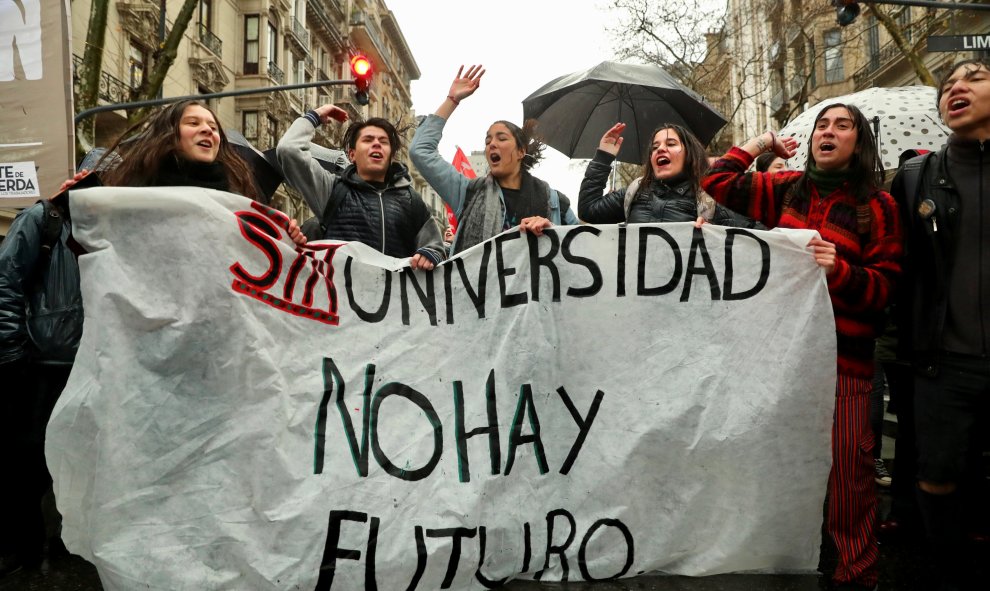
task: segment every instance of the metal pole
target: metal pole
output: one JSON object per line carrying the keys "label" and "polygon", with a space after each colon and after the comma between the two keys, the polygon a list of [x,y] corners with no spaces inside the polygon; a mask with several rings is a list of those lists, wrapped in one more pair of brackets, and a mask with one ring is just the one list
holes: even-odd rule
{"label": "metal pole", "polygon": [[287,90],[292,90],[322,86],[355,84],[355,80],[328,80],[277,86],[264,87],[216,93],[190,95],[131,102],[117,103],[90,108],[79,113],[74,117],[74,124],[78,125],[80,121],[91,115],[102,112],[120,110],[130,110],[138,108],[157,106],[187,100],[205,100],[264,93]]}
{"label": "metal pole", "polygon": [[[159,32],[158,30],[159,44],[157,53],[161,51],[164,45],[166,25],[166,0],[161,0],[160,5]],[[163,85],[159,87],[158,96],[160,100],[163,96]],[[150,67],[150,64],[146,64],[146,67]]]}
{"label": "metal pole", "polygon": [[956,2],[942,2],[931,0],[878,0],[876,1],[863,1],[864,4],[882,4],[906,6],[913,6],[944,9],[951,10],[969,10],[990,11],[990,4],[975,4]]}

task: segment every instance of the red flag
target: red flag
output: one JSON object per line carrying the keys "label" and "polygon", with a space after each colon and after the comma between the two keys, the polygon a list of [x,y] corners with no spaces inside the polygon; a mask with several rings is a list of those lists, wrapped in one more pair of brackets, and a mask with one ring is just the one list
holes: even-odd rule
{"label": "red flag", "polygon": [[457,228],[457,220],[451,207],[445,203],[446,214],[449,227],[450,227],[452,232],[456,234]]}
{"label": "red flag", "polygon": [[[477,177],[467,157],[459,146],[458,146],[452,162],[455,169],[469,179],[473,179]],[[446,205],[448,223],[454,232],[456,232],[457,226],[457,220],[450,206]]]}
{"label": "red flag", "polygon": [[477,176],[468,159],[460,147],[457,148],[452,164],[461,173],[471,180],[477,177]]}

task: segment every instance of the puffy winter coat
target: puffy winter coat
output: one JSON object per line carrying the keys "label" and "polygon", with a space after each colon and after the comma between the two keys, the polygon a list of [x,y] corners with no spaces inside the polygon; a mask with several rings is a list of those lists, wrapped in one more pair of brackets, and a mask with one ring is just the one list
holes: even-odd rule
{"label": "puffy winter coat", "polygon": [[351,164],[339,175],[327,171],[311,156],[309,148],[315,129],[311,119],[300,116],[279,141],[276,152],[287,182],[301,193],[320,221],[322,228],[322,238],[346,241],[360,241],[392,257],[405,258],[418,253],[428,257],[436,264],[447,258],[440,227],[417,192],[412,188],[407,168],[400,163],[393,161],[386,176],[385,189],[378,190],[359,176],[355,165]]}
{"label": "puffy winter coat", "polygon": [[[647,223],[694,222],[700,215],[698,201],[690,183],[686,180],[672,185],[654,181],[647,195],[637,195],[638,182],[624,189],[603,194],[614,157],[606,152],[598,151],[594,159],[589,162],[579,193],[578,216],[587,223]],[[708,221],[716,225],[762,229],[767,229],[763,225],[709,199],[705,206],[709,209]]]}

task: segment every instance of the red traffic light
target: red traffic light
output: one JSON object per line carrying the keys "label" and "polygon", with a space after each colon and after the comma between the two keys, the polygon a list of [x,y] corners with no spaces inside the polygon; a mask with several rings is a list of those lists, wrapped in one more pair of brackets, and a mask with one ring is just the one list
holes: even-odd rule
{"label": "red traffic light", "polygon": [[373,68],[369,59],[363,55],[357,54],[351,58],[350,63],[351,70],[355,78],[356,85],[362,90],[366,90],[369,86]]}
{"label": "red traffic light", "polygon": [[368,90],[370,86],[373,69],[370,60],[363,55],[357,54],[352,57],[350,61],[350,66],[354,77],[354,81],[356,88],[355,97],[357,102],[363,105],[367,105],[369,100],[368,94]]}

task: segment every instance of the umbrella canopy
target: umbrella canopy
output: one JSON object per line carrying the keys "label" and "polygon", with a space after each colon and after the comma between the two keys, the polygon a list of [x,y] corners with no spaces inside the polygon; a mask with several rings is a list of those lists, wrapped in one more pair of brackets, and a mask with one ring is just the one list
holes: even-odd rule
{"label": "umbrella canopy", "polygon": [[602,62],[593,68],[559,77],[540,88],[523,101],[524,119],[535,118],[539,123],[539,133],[547,144],[572,158],[593,158],[603,134],[617,122],[625,123],[624,141],[617,158],[622,162],[640,163],[645,160],[651,132],[661,124],[679,124],[690,130],[703,144],[707,144],[726,123],[726,119],[705,102],[701,96],[682,85],[669,74],[657,66]]}
{"label": "umbrella canopy", "polygon": [[884,168],[890,170],[898,168],[898,159],[903,150],[916,149],[937,150],[943,145],[951,132],[940,121],[936,105],[936,89],[928,86],[909,86],[889,88],[872,88],[846,95],[827,99],[811,107],[796,117],[779,131],[781,137],[791,136],[798,140],[797,153],[790,161],[793,168],[804,169],[807,161],[809,141],[817,114],[828,105],[839,103],[857,106],[871,122]]}
{"label": "umbrella canopy", "polygon": [[280,170],[267,158],[265,154],[256,148],[238,131],[234,129],[226,129],[225,133],[228,143],[247,164],[255,178],[257,186],[261,193],[260,201],[268,205],[273,195],[283,181],[283,176]]}

